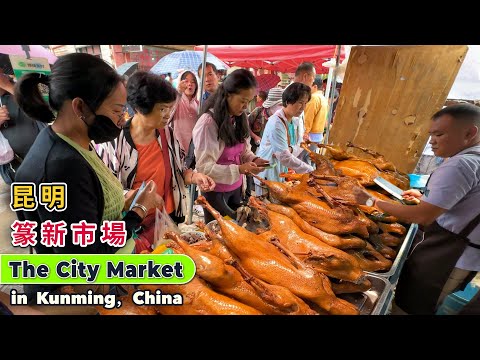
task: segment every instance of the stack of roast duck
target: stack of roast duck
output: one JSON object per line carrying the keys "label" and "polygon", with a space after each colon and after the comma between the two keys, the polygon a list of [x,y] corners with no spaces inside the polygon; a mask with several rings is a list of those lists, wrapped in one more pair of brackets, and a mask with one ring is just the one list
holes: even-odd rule
{"label": "stack of roast duck", "polygon": [[[243,207],[239,214],[238,223],[226,220],[201,196],[197,201],[217,219],[217,231],[211,226],[201,225],[208,240],[191,244],[181,239],[177,233],[169,232],[165,236],[172,240],[168,245],[177,253],[187,254],[195,261],[197,271],[193,280],[186,285],[143,285],[139,287],[153,291],[159,289],[164,293],[181,293],[184,298],[184,306],[158,306],[154,309],[161,314],[273,314],[293,315],[319,314],[352,315],[359,314],[359,308],[341,298],[341,294],[367,291],[371,286],[364,271],[375,272],[389,271],[407,229],[394,217],[384,213],[380,209],[357,204],[351,190],[357,187],[363,187],[375,197],[388,201],[394,201],[374,188],[374,177],[380,176],[403,189],[409,189],[408,176],[397,171],[394,165],[375,152],[360,148],[366,153],[362,158],[330,145],[317,145],[326,149],[325,156],[309,150],[307,144],[302,145],[316,165],[316,170],[308,174],[284,174],[287,182],[275,182],[258,178],[269,191],[269,199],[251,197],[247,208]],[[357,147],[349,142],[348,147]]]}

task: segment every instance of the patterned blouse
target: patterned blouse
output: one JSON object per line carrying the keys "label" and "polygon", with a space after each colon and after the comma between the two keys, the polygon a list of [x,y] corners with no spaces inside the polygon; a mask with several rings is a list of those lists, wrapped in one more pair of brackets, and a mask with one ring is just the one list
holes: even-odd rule
{"label": "patterned blouse", "polygon": [[[131,189],[134,183],[137,170],[138,158],[138,153],[130,133],[130,129],[131,119],[129,119],[122,130],[118,138],[110,142],[95,145],[96,150],[102,160],[112,171],[115,176],[119,179],[123,186],[125,193]],[[169,151],[170,161],[172,173],[172,188],[175,206],[175,210],[174,215],[178,217],[186,216],[187,210],[186,192],[187,188],[184,182],[183,173],[186,169],[184,162],[185,153],[180,149],[178,141],[174,138],[172,129],[167,126],[165,130]],[[157,141],[162,149],[160,134],[157,130]]]}

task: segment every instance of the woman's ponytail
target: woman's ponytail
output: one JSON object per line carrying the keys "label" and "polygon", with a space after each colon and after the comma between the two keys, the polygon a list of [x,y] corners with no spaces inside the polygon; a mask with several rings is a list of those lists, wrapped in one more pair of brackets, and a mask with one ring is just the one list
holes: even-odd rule
{"label": "woman's ponytail", "polygon": [[45,123],[53,121],[55,117],[51,109],[42,96],[39,87],[39,83],[49,87],[49,79],[48,75],[37,73],[26,73],[18,81],[15,87],[15,98],[19,106],[26,114],[32,118]]}

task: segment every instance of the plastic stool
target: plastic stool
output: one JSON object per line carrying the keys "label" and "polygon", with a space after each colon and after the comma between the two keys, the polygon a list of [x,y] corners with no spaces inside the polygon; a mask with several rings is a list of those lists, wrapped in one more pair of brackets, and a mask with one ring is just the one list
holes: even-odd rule
{"label": "plastic stool", "polygon": [[475,295],[480,289],[471,283],[469,283],[463,291],[458,291],[447,296],[444,301],[438,309],[435,315],[455,315],[459,313],[462,309]]}

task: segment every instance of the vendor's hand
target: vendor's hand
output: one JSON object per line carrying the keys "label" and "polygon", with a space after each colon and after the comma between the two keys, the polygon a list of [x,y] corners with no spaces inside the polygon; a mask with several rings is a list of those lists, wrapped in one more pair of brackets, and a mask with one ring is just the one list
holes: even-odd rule
{"label": "vendor's hand", "polygon": [[403,198],[409,201],[415,201],[415,199],[420,199],[422,195],[420,192],[420,191],[414,189],[410,189],[405,191],[402,193]]}
{"label": "vendor's hand", "polygon": [[6,121],[10,120],[10,118],[8,110],[6,106],[2,106],[1,108],[0,106],[0,125],[1,125]]}
{"label": "vendor's hand", "polygon": [[255,159],[254,163],[258,166],[260,167],[264,167],[270,165],[269,161],[266,160],[261,158],[256,158],[258,159]]}
{"label": "vendor's hand", "polygon": [[309,133],[304,133],[303,138],[304,141],[309,141]]}
{"label": "vendor's hand", "polygon": [[212,178],[199,172],[193,174],[192,179],[192,183],[196,184],[200,189],[203,192],[207,192],[211,191],[215,188],[216,184]]}
{"label": "vendor's hand", "polygon": [[255,174],[255,175],[263,171],[263,167],[259,167],[253,162],[248,162],[241,165],[239,165],[239,170],[240,174],[244,174],[248,173]]}
{"label": "vendor's hand", "polygon": [[154,181],[152,180],[151,179],[141,191],[139,196],[137,199],[136,203],[140,204],[146,207],[147,209],[148,210],[152,208],[156,207],[157,201],[156,194],[157,196],[156,189],[156,185]]}

